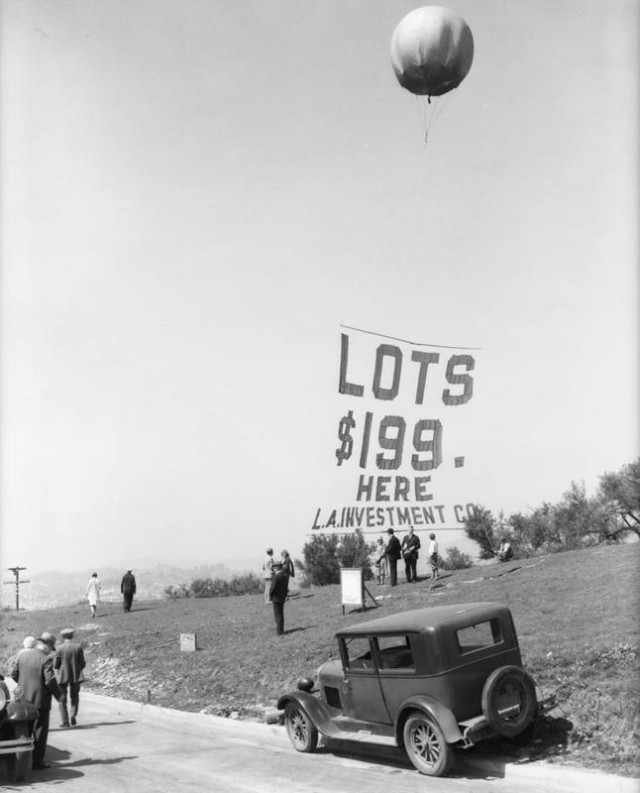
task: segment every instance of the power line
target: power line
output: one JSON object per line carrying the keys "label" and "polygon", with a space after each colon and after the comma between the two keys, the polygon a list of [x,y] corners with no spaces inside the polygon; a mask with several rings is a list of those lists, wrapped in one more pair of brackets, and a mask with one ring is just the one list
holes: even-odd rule
{"label": "power line", "polygon": [[15,581],[6,581],[3,583],[11,585],[11,584],[15,584],[16,590],[16,611],[19,611],[19,590],[20,584],[25,584],[31,582],[28,580],[20,579],[20,571],[26,570],[28,568],[24,567],[17,566],[15,567],[11,567],[6,569],[13,573],[15,577]]}

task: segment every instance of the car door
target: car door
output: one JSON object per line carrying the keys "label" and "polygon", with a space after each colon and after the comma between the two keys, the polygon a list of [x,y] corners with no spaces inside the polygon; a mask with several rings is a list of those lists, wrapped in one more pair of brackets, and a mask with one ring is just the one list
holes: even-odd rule
{"label": "car door", "polygon": [[377,659],[381,689],[385,704],[392,720],[395,720],[401,705],[411,696],[423,693],[424,676],[417,676],[415,652],[409,636],[405,634],[379,636],[375,641],[374,654]]}
{"label": "car door", "polygon": [[346,716],[366,722],[384,724],[391,724],[391,720],[383,698],[376,662],[370,637],[357,636],[342,638],[341,649],[345,674],[344,695],[344,706],[343,711]]}

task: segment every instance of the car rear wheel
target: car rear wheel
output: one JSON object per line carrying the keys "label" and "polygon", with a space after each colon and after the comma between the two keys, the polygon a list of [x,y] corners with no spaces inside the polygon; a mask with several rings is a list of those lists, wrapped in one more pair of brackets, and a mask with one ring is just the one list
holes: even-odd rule
{"label": "car rear wheel", "polygon": [[410,715],[405,724],[403,734],[405,750],[412,763],[420,773],[432,776],[444,776],[450,768],[453,758],[453,749],[446,741],[443,733],[437,722],[423,713],[415,712]]}
{"label": "car rear wheel", "polygon": [[516,666],[505,666],[497,669],[488,677],[483,688],[482,697],[482,711],[492,729],[499,735],[510,738],[514,737],[524,732],[534,719],[537,709],[537,701],[534,682],[528,674]]}
{"label": "car rear wheel", "polygon": [[310,753],[314,752],[317,747],[318,741],[318,731],[308,715],[298,703],[294,702],[288,702],[285,708],[285,724],[289,738],[294,748],[300,752]]}

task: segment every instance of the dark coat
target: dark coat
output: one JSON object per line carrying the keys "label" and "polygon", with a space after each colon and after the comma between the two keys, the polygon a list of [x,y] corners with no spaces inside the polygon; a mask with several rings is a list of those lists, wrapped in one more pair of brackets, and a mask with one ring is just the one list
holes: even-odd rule
{"label": "dark coat", "polygon": [[23,700],[33,703],[39,710],[50,710],[52,696],[58,699],[61,694],[54,674],[53,657],[46,655],[44,651],[37,648],[28,649],[20,652],[12,670],[12,677],[23,689]]}
{"label": "dark coat", "polygon": [[270,598],[272,602],[279,603],[283,603],[287,600],[288,592],[289,576],[286,571],[278,571],[276,574],[271,583],[270,590]]}
{"label": "dark coat", "polygon": [[84,677],[83,670],[85,666],[85,659],[82,647],[78,644],[70,641],[65,640],[63,644],[57,651],[54,661],[54,669],[57,670],[58,678],[58,682],[63,684],[84,682]]}
{"label": "dark coat", "polygon": [[402,543],[402,548],[405,559],[413,558],[418,559],[419,556],[418,551],[421,546],[420,538],[415,534],[410,535],[408,534],[404,536]]}
{"label": "dark coat", "polygon": [[123,577],[121,584],[121,593],[126,594],[136,594],[136,581],[134,575],[131,573],[126,573]]}
{"label": "dark coat", "polygon": [[387,544],[385,548],[385,555],[393,560],[398,560],[401,556],[401,547],[400,542],[395,535],[390,535]]}

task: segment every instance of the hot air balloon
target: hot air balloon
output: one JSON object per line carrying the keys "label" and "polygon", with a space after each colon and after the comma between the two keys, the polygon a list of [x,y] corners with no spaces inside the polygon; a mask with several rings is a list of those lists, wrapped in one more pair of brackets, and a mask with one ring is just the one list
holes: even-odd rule
{"label": "hot air balloon", "polygon": [[[398,24],[391,38],[391,61],[396,76],[401,86],[417,96],[427,97],[429,105],[432,97],[439,97],[458,87],[469,72],[473,60],[474,43],[471,31],[464,19],[449,9],[437,6],[426,6],[411,11]],[[427,121],[425,117],[425,132],[428,132]]]}

